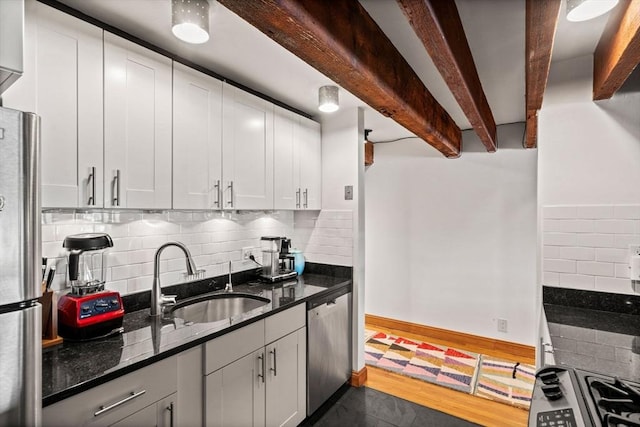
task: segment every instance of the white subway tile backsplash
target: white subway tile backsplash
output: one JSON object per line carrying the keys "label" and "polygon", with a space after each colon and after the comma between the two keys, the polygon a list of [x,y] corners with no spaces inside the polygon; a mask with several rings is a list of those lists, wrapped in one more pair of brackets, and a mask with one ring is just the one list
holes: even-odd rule
{"label": "white subway tile backsplash", "polygon": [[615,276],[616,278],[620,278],[629,279],[630,277],[630,269],[629,264],[625,263],[623,264],[615,264]]}
{"label": "white subway tile backsplash", "polygon": [[576,273],[576,261],[571,260],[553,259],[543,259],[543,265],[544,271],[552,272],[565,273]]}
{"label": "white subway tile backsplash", "polygon": [[596,284],[598,289],[607,292],[627,294],[634,294],[632,287],[630,279],[603,277],[596,277]]}
{"label": "white subway tile backsplash", "polygon": [[[241,248],[252,247],[260,260],[260,237],[266,235],[278,235],[292,237],[294,246],[305,251],[306,259],[310,262],[326,262],[341,265],[352,265],[352,211],[300,212],[281,211],[269,214],[258,212],[227,213],[209,212],[180,212],[165,213],[106,212],[88,216],[47,212],[43,215],[43,256],[50,257],[50,263],[57,262],[59,272],[54,281],[54,289],[65,289],[64,274],[66,266],[61,238],[89,230],[110,233],[115,244],[108,254],[107,280],[113,284],[112,288],[124,294],[150,290],[153,274],[153,260],[157,248],[168,241],[176,240],[185,243],[194,257],[197,267],[205,270],[209,277],[228,273],[228,262],[233,260],[233,272],[256,267],[253,263],[248,264],[241,260]],[[177,248],[169,248],[162,252],[160,267],[162,286],[184,282],[185,263],[183,253]],[[311,247],[312,251],[307,254],[306,245],[313,236],[322,243]],[[294,218],[309,218],[298,222],[310,226],[306,228],[295,227]],[[316,217],[325,220],[324,228],[317,227]],[[104,222],[90,222],[102,218]]]}
{"label": "white subway tile backsplash", "polygon": [[617,219],[613,220],[593,220],[593,231],[597,233],[629,234],[633,234],[635,229],[635,222],[631,220],[620,220]]}
{"label": "white subway tile backsplash", "polygon": [[559,285],[559,273],[555,272],[551,272],[545,271],[543,273],[543,283],[548,286]]}
{"label": "white subway tile backsplash", "polygon": [[566,218],[571,219],[577,217],[577,206],[544,206],[543,209],[543,216],[546,218],[559,218],[557,219]]}
{"label": "white subway tile backsplash", "polygon": [[615,236],[614,241],[614,247],[623,249],[628,250],[630,244],[640,245],[640,234],[620,234]]}
{"label": "white subway tile backsplash", "polygon": [[593,219],[607,219],[614,218],[614,205],[587,205],[585,206],[577,206],[577,214],[576,218]]}
{"label": "white subway tile backsplash", "polygon": [[560,286],[572,288],[576,289],[593,290],[595,287],[595,277],[588,275],[573,274],[569,274],[559,273],[559,282]]}
{"label": "white subway tile backsplash", "polygon": [[560,248],[562,247],[556,246],[544,246],[543,249],[543,258],[547,258],[556,259],[561,258],[560,255]]}
{"label": "white subway tile backsplash", "polygon": [[614,234],[580,234],[576,236],[577,246],[590,247],[614,247]]}
{"label": "white subway tile backsplash", "polygon": [[640,219],[640,205],[618,205],[614,207],[614,217],[620,219]]}
{"label": "white subway tile backsplash", "polygon": [[575,233],[565,233],[547,232],[543,232],[543,244],[553,246],[576,246],[577,241],[577,237]]}
{"label": "white subway tile backsplash", "polygon": [[604,276],[613,277],[615,274],[615,268],[613,263],[598,262],[586,261],[577,261],[577,272],[580,274],[598,276]]}
{"label": "white subway tile backsplash", "polygon": [[591,261],[595,260],[595,248],[577,247],[558,247],[558,254],[557,258],[563,259],[574,260],[584,260]]}
{"label": "white subway tile backsplash", "polygon": [[622,249],[610,248],[596,248],[596,261],[620,263],[628,262],[628,257],[627,250]]}
{"label": "white subway tile backsplash", "polygon": [[575,220],[563,219],[549,219],[545,220],[543,226],[545,231],[552,232],[563,232],[582,233],[593,232],[593,221],[589,220],[581,220],[573,219]]}

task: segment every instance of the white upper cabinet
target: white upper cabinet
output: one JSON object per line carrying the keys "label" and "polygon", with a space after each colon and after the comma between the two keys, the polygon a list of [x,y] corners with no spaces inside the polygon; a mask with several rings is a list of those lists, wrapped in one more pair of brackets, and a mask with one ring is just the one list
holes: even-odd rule
{"label": "white upper cabinet", "polygon": [[152,209],[171,209],[172,101],[172,60],[105,31],[104,36],[104,125],[105,207],[118,207]]}
{"label": "white upper cabinet", "polygon": [[222,82],[174,61],[173,85],[173,209],[221,209],[222,151]]}
{"label": "white upper cabinet", "polygon": [[317,122],[303,117],[299,117],[299,137],[297,137],[299,150],[298,156],[299,162],[301,198],[301,209],[321,210],[322,174],[321,135],[321,125]]}
{"label": "white upper cabinet", "polygon": [[275,209],[298,209],[300,206],[300,186],[299,163],[297,159],[298,150],[296,146],[296,142],[294,133],[296,130],[298,119],[294,113],[276,106],[274,110],[274,199]]}
{"label": "white upper cabinet", "polygon": [[41,118],[41,157],[42,207],[101,207],[103,184],[103,102],[102,80],[103,62],[102,30],[85,22],[38,2],[27,2],[25,33],[25,71],[23,76],[3,94],[3,106],[37,113]]}
{"label": "white upper cabinet", "polygon": [[274,197],[275,209],[314,209],[319,210],[321,206],[321,145],[320,124],[316,122],[297,115],[280,107],[276,107],[274,122],[275,167],[274,176]]}
{"label": "white upper cabinet", "polygon": [[273,105],[269,102],[224,83],[223,91],[223,209],[273,209]]}

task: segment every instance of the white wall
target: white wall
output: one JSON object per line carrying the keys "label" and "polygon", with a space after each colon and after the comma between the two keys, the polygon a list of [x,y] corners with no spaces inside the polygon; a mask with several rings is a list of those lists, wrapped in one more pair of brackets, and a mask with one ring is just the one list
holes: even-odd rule
{"label": "white wall", "polygon": [[628,261],[628,243],[640,244],[640,121],[640,92],[631,89],[637,84],[638,72],[611,100],[592,102],[592,55],[553,63],[542,109],[539,115],[539,195],[542,271],[541,280],[544,285],[628,294],[632,293],[626,265]]}
{"label": "white wall", "polygon": [[[375,145],[375,162],[366,172],[366,292],[365,308],[367,313],[456,331],[531,345],[535,344],[537,330],[536,325],[536,150],[521,149],[524,127],[521,123],[498,127],[499,149],[495,154],[485,153],[474,132],[464,132],[464,150],[460,159],[446,159],[418,139]],[[497,318],[508,319],[508,333],[497,332]]]}
{"label": "white wall", "polygon": [[[322,204],[323,210],[339,210],[352,212],[354,238],[353,245],[352,342],[352,369],[359,372],[364,366],[364,343],[365,261],[364,196],[364,111],[360,108],[347,108],[335,113],[322,116],[322,160],[323,164],[322,175],[323,194]],[[353,186],[353,200],[344,200],[344,188],[347,184]]]}

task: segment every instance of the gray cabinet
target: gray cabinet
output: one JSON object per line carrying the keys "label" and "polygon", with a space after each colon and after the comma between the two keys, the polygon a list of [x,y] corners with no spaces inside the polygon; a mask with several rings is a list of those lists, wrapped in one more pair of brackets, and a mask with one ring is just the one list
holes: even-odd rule
{"label": "gray cabinet", "polygon": [[167,397],[142,409],[139,411],[111,425],[113,427],[171,427],[178,424],[176,423],[177,415],[177,409],[176,402],[177,396],[175,393]]}
{"label": "gray cabinet", "polygon": [[[169,398],[171,402],[175,402],[175,396],[171,397],[177,390],[177,357],[173,356],[150,365],[47,407],[43,408],[42,426],[104,426],[116,423],[143,410],[146,411],[135,416],[145,420],[149,415],[150,411],[149,406],[157,407],[165,398]],[[174,415],[177,410],[177,404],[173,403]]]}

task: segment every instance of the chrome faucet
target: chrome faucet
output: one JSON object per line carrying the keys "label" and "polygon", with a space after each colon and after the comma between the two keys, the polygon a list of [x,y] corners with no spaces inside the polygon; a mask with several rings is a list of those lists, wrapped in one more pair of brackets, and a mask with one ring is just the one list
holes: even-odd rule
{"label": "chrome faucet", "polygon": [[233,292],[232,277],[232,261],[229,261],[229,265],[228,282],[225,286],[225,291],[229,292]]}
{"label": "chrome faucet", "polygon": [[169,246],[175,246],[179,248],[184,252],[186,260],[187,275],[194,275],[196,272],[196,266],[187,247],[182,242],[169,242],[160,246],[155,253],[153,286],[152,287],[151,293],[150,316],[158,316],[162,315],[162,310],[164,306],[176,303],[176,295],[163,295],[161,290],[160,279],[160,256],[162,251]]}

